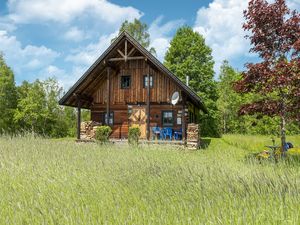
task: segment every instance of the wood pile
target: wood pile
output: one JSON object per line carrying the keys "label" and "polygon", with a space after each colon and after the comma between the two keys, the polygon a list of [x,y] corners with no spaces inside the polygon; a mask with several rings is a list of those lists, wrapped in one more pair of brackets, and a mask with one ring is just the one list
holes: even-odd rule
{"label": "wood pile", "polygon": [[80,133],[81,139],[90,140],[95,138],[95,134],[97,127],[101,126],[103,124],[93,121],[85,121],[87,122],[82,122],[80,128]]}
{"label": "wood pile", "polygon": [[199,124],[191,123],[189,123],[187,127],[187,145],[192,147],[199,148],[200,146],[200,128]]}

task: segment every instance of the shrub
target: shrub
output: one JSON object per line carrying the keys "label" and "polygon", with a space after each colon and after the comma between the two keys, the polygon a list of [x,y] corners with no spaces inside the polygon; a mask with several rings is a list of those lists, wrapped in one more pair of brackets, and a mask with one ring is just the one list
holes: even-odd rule
{"label": "shrub", "polygon": [[139,139],[139,138],[141,134],[140,130],[138,126],[134,126],[129,128],[128,137],[128,143],[131,145],[138,145]]}
{"label": "shrub", "polygon": [[108,126],[99,126],[96,130],[95,134],[95,138],[96,140],[101,142],[102,143],[108,142],[109,138],[110,133],[111,135],[112,129]]}

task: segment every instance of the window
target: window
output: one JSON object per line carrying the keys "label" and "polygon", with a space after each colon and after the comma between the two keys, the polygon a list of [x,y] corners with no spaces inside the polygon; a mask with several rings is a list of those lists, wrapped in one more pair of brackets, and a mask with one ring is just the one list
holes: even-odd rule
{"label": "window", "polygon": [[163,111],[162,114],[162,122],[163,126],[173,126],[173,112],[171,111]]}
{"label": "window", "polygon": [[[109,125],[113,125],[114,123],[114,113],[112,112],[110,112]],[[105,124],[107,124],[107,112],[106,114],[105,112],[104,117]]]}
{"label": "window", "polygon": [[126,89],[130,88],[131,82],[131,77],[129,76],[121,76],[121,87],[122,89]]}
{"label": "window", "polygon": [[193,112],[189,112],[189,123],[194,123],[195,122],[194,119],[194,113]]}
{"label": "window", "polygon": [[[143,86],[144,88],[148,87],[148,76],[147,75],[144,75],[143,80]],[[154,87],[153,86],[153,79],[152,75],[149,76],[150,78],[150,88]]]}

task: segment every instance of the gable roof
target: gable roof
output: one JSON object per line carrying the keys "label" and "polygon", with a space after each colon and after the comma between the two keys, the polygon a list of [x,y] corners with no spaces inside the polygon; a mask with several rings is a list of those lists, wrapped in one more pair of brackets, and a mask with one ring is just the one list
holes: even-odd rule
{"label": "gable roof", "polygon": [[95,69],[103,63],[111,51],[125,38],[138,50],[155,66],[162,72],[171,78],[185,93],[194,104],[200,108],[203,112],[207,113],[207,110],[201,98],[189,87],[176,76],[169,70],[155,57],[128,33],[124,30],[114,41],[103,53],[80,78],[69,90],[59,101],[59,105],[76,106],[75,104],[71,104],[70,98],[76,98],[75,96],[80,87],[89,77]]}

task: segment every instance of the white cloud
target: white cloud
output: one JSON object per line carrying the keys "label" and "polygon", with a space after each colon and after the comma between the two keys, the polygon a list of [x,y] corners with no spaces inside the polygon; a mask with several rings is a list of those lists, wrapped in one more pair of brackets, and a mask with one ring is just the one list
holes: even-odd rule
{"label": "white cloud", "polygon": [[16,27],[9,18],[5,17],[0,17],[0,30],[5,30],[11,32],[17,29],[16,28]]}
{"label": "white cloud", "polygon": [[118,32],[115,32],[108,35],[104,35],[99,38],[97,42],[89,44],[89,45],[75,49],[66,57],[66,61],[71,62],[77,65],[86,66],[86,67],[92,65],[97,58],[106,50],[111,43],[111,39],[112,39],[118,35]]}
{"label": "white cloud", "polygon": [[165,54],[167,50],[170,45],[170,40],[172,39],[172,35],[174,31],[184,23],[184,20],[175,20],[162,24],[163,17],[161,16],[160,16],[153,21],[149,28],[149,32],[151,40],[151,47],[154,47],[156,51],[157,57],[160,61],[163,61]]}
{"label": "white cloud", "polygon": [[96,20],[104,21],[111,24],[118,23],[125,19],[132,18],[138,18],[141,16],[141,12],[136,9],[132,7],[124,7],[111,3],[106,0],[41,0],[9,0],[8,3],[9,13],[10,13],[9,17],[17,23],[33,23],[49,21],[57,22],[62,23],[67,23],[79,17],[87,16],[92,17]]}
{"label": "white cloud", "polygon": [[41,80],[45,80],[48,78],[55,78],[58,82],[59,86],[63,87],[66,92],[80,77],[81,77],[85,70],[85,68],[83,67],[76,66],[71,69],[71,71],[67,72],[65,70],[58,67],[54,65],[50,65],[46,67],[39,72],[39,79]]}
{"label": "white cloud", "polygon": [[170,38],[166,37],[160,37],[162,38],[158,38],[154,39],[151,43],[151,46],[155,48],[156,52],[156,57],[162,62],[164,61],[164,57],[166,52],[168,49],[170,45]]}
{"label": "white cloud", "polygon": [[78,28],[74,26],[75,27],[71,27],[63,36],[65,40],[71,40],[69,41],[79,42],[87,38],[87,36],[83,31],[78,29]]}
{"label": "white cloud", "polygon": [[[213,0],[208,7],[203,7],[198,10],[197,14],[197,18],[194,26],[194,30],[197,31],[205,37],[207,44],[213,49],[213,56],[216,62],[215,67],[215,71],[219,72],[219,68],[223,60],[239,60],[239,58],[252,57],[256,55],[249,53],[250,45],[250,41],[245,38],[246,32],[241,28],[244,21],[243,12],[248,6],[249,0]],[[293,9],[300,9],[300,0],[290,0],[286,3]]]}
{"label": "white cloud", "polygon": [[249,56],[248,52],[250,47],[249,41],[244,38],[245,34],[242,28],[243,20],[243,10],[247,9],[248,0],[215,0],[206,8],[200,8],[197,13],[197,18],[195,23],[194,30],[197,31],[204,36],[208,45],[212,48],[213,52],[213,56],[216,62],[215,67],[215,71],[218,71],[222,61],[226,59],[230,60],[234,58],[242,57],[246,55]]}
{"label": "white cloud", "polygon": [[5,30],[0,30],[0,51],[4,53],[7,62],[13,69],[16,73],[17,76],[21,76],[25,71],[39,69],[46,66],[54,61],[60,54],[44,46],[38,46],[28,45],[24,47],[20,43],[15,36],[10,36]]}
{"label": "white cloud", "polygon": [[[102,35],[97,42],[89,44],[89,45],[75,49],[66,57],[66,61],[71,62],[78,65],[90,66],[106,49],[111,43],[111,39],[112,39],[118,35],[118,30],[108,35]],[[172,37],[171,32],[172,32],[181,25],[183,24],[184,20],[177,20],[168,22],[161,25],[162,17],[158,17],[149,27],[149,32],[151,39],[150,46],[156,48],[157,58],[163,62],[164,55],[166,51],[169,46],[169,43]]]}

